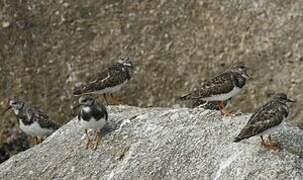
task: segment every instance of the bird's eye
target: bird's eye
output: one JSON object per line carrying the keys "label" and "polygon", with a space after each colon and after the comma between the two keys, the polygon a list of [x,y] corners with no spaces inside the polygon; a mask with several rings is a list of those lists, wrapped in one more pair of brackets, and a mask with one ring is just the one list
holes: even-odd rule
{"label": "bird's eye", "polygon": [[89,103],[90,101],[90,99],[84,99],[84,103]]}

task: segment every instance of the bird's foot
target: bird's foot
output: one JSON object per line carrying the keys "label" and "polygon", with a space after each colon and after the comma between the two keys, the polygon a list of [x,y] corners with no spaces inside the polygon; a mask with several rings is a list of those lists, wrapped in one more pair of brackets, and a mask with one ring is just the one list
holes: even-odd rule
{"label": "bird's foot", "polygon": [[281,147],[279,143],[275,143],[270,140],[266,140],[268,141],[261,142],[261,145],[267,149],[273,150],[277,150],[281,149]]}
{"label": "bird's foot", "polygon": [[95,151],[96,150],[98,146],[98,142],[96,140],[92,145],[91,149]]}
{"label": "bird's foot", "polygon": [[34,145],[37,145],[38,143],[38,137],[35,137],[34,140]]}
{"label": "bird's foot", "polygon": [[123,103],[117,99],[113,97],[111,97],[110,104],[111,105],[119,105]]}
{"label": "bird's foot", "polygon": [[42,138],[36,136],[34,139],[34,145],[37,145],[41,143],[42,142]]}
{"label": "bird's foot", "polygon": [[[106,103],[106,105],[109,105],[107,98],[107,95],[105,94],[103,94],[103,98]],[[102,102],[102,99],[101,100]]]}
{"label": "bird's foot", "polygon": [[218,105],[219,105],[219,109],[222,114],[224,117],[228,117],[234,115],[230,112],[225,110],[224,107],[225,109],[224,101],[220,101]]}
{"label": "bird's foot", "polygon": [[85,148],[88,149],[91,145],[91,141],[88,139],[86,143],[86,144]]}
{"label": "bird's foot", "polygon": [[228,117],[233,116],[233,113],[225,110],[221,110],[221,112],[224,117]]}
{"label": "bird's foot", "polygon": [[97,133],[94,139],[94,141],[91,148],[93,149],[91,150],[96,150],[99,144],[100,144],[100,139],[99,134],[100,133],[96,132]]}
{"label": "bird's foot", "polygon": [[85,147],[87,150],[91,145],[91,140],[87,129],[85,129],[85,133],[87,141]]}

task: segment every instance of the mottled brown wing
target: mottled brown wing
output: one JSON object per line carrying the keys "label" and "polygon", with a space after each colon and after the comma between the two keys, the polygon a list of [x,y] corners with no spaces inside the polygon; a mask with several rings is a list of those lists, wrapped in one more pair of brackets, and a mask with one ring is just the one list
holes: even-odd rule
{"label": "mottled brown wing", "polygon": [[105,73],[101,75],[100,74],[100,78],[98,78],[96,89],[99,90],[101,90],[109,87],[113,87],[118,85],[122,83],[128,79],[127,69],[123,69],[123,67],[114,67],[110,69],[109,69],[107,74],[105,78]]}
{"label": "mottled brown wing", "polygon": [[234,86],[232,82],[233,74],[229,72],[228,72],[221,74],[210,80],[203,83],[201,87],[201,88],[190,93],[180,98],[183,99],[198,99],[212,96],[226,93],[230,92],[234,87]]}
{"label": "mottled brown wing", "polygon": [[74,93],[74,95],[78,95],[82,94],[91,93],[93,92],[102,90],[106,88],[115,86],[122,83],[128,78],[126,72],[127,71],[125,68],[125,73],[123,70],[121,66],[113,66],[109,68],[93,77],[88,83],[79,87],[75,88]]}
{"label": "mottled brown wing", "polygon": [[252,116],[244,128],[243,128],[238,136],[238,138],[242,139],[244,138],[248,138],[263,132],[268,129],[278,125],[282,122],[285,115],[285,113],[283,110],[283,108],[279,108],[278,104],[273,102],[269,102],[257,110]]}
{"label": "mottled brown wing", "polygon": [[39,121],[39,123],[42,128],[46,128],[55,130],[60,128],[61,127],[57,124],[53,122],[46,119],[39,118],[38,123]]}
{"label": "mottled brown wing", "polygon": [[46,114],[36,107],[31,107],[33,108],[29,108],[28,111],[30,115],[34,115],[34,114],[39,117],[41,118],[48,119],[48,115]]}
{"label": "mottled brown wing", "polygon": [[60,126],[55,123],[52,122],[48,120],[48,116],[37,108],[33,107],[34,108],[30,108],[26,111],[28,112],[28,117],[29,117],[31,121],[38,121],[38,122],[42,128],[45,128],[54,129],[54,130],[59,128]]}
{"label": "mottled brown wing", "polygon": [[[219,101],[213,101],[207,102],[203,100],[199,99],[195,99],[193,100],[192,101],[192,108],[199,107],[206,109],[215,110],[220,110],[219,103]],[[223,104],[224,102],[224,107],[228,105],[227,104],[231,101],[231,97],[230,99],[224,101]]]}

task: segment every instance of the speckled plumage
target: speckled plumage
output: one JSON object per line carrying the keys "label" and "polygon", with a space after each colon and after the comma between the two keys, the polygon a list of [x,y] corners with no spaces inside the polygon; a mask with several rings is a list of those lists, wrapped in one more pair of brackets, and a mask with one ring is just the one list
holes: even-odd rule
{"label": "speckled plumage", "polygon": [[15,98],[15,99],[10,100],[10,104],[9,107],[13,109],[14,112],[19,123],[19,125],[20,129],[28,135],[42,138],[47,136],[49,135],[60,127],[60,126],[53,122],[49,121],[48,116],[37,108],[32,108],[27,106],[24,102],[20,100]]}
{"label": "speckled plumage", "polygon": [[120,90],[120,89],[125,83],[131,79],[132,72],[133,68],[133,64],[132,63],[128,57],[121,57],[119,61],[118,62],[102,72],[101,72],[97,74],[86,83],[80,86],[76,87],[75,88],[73,94],[77,96],[77,95],[90,94],[100,94],[111,93]]}
{"label": "speckled plumage", "polygon": [[48,115],[38,109],[39,108],[33,107],[35,108],[28,108],[27,111],[27,115],[29,122],[38,122],[38,123],[41,127],[42,128],[49,129],[53,131],[54,131],[61,127],[57,124],[49,120],[49,119]]}
{"label": "speckled plumage", "polygon": [[[189,93],[179,98],[182,100],[193,100],[198,99],[206,101],[223,101],[228,99],[236,95],[245,84],[248,77],[247,72],[247,68],[243,66],[239,66],[241,67],[236,67],[229,70],[217,76],[212,79],[205,81],[200,88]],[[231,94],[232,91],[236,91],[232,93]]]}
{"label": "speckled plumage", "polygon": [[[86,121],[88,122],[93,119],[97,121],[105,120],[106,122],[108,119],[108,114],[105,106],[102,104],[94,100],[93,100],[92,104],[82,105],[81,106],[78,115],[78,120],[81,121]],[[96,129],[98,128],[97,126]],[[101,126],[100,128],[102,128]]]}
{"label": "speckled plumage", "polygon": [[280,94],[275,95],[269,102],[262,106],[252,115],[250,119],[245,126],[241,131],[234,141],[237,142],[241,141],[242,139],[246,139],[256,135],[261,135],[265,132],[281,124],[282,121],[287,117],[289,113],[289,109],[287,103],[288,102],[294,102],[291,100],[287,99],[286,95],[282,93],[278,93]]}
{"label": "speckled plumage", "polygon": [[[100,137],[99,131],[107,124],[108,118],[108,114],[105,106],[102,104],[96,101],[96,100],[93,96],[89,95],[86,95],[79,98],[80,109],[78,115],[78,120],[82,129],[84,129],[86,134],[87,139],[86,148],[90,147],[92,145],[92,141],[94,142],[92,150],[93,148],[95,151],[99,143]],[[88,132],[89,129],[95,131],[95,137],[93,140],[89,137]]]}
{"label": "speckled plumage", "polygon": [[[221,103],[217,101],[213,101],[207,102],[203,100],[199,99],[196,99],[192,100],[192,108],[200,107],[205,109],[216,110],[220,110],[219,103]],[[224,102],[224,107],[226,107],[229,103],[232,100],[230,99],[226,100]]]}

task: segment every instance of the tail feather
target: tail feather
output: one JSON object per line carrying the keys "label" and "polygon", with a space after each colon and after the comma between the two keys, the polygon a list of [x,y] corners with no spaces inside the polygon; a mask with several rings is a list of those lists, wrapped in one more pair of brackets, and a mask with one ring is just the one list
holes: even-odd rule
{"label": "tail feather", "polygon": [[246,132],[242,130],[238,136],[234,138],[233,142],[240,142],[241,140],[250,138],[252,136],[250,134],[244,133]]}
{"label": "tail feather", "polygon": [[81,93],[83,92],[79,89],[75,89],[73,92],[73,95],[76,96],[83,94]]}
{"label": "tail feather", "polygon": [[178,99],[183,101],[191,99],[189,98],[190,96],[190,94],[186,94],[186,95],[179,96]]}
{"label": "tail feather", "polygon": [[60,128],[62,126],[58,124],[53,122],[53,129],[56,130]]}
{"label": "tail feather", "polygon": [[81,86],[76,86],[73,91],[73,95],[75,96],[79,96],[85,93],[86,93],[87,89],[88,88],[84,85],[79,85]]}
{"label": "tail feather", "polygon": [[234,138],[233,142],[241,142],[239,141],[243,140],[243,138],[239,136],[238,136]]}
{"label": "tail feather", "polygon": [[84,87],[82,86],[77,86],[79,87],[75,87],[73,91],[73,95],[76,96],[78,96],[84,93],[83,92]]}
{"label": "tail feather", "polygon": [[238,135],[234,140],[234,142],[238,142],[244,139],[247,139],[257,134],[255,127],[253,126],[246,125],[241,131]]}

